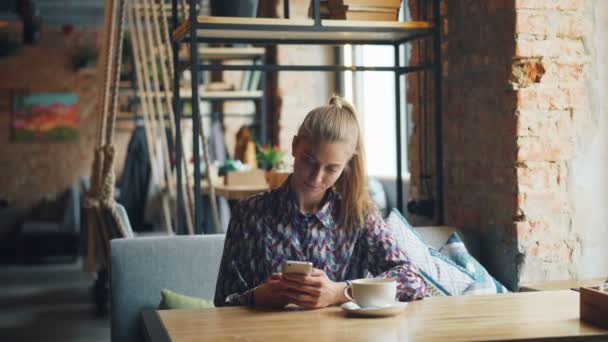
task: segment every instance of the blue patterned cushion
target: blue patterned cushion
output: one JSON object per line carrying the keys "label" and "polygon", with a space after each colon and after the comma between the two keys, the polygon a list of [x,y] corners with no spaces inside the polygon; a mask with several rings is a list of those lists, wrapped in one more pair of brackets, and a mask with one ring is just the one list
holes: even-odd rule
{"label": "blue patterned cushion", "polygon": [[502,284],[492,277],[484,267],[473,257],[469,253],[463,242],[457,233],[452,233],[445,244],[439,250],[441,254],[447,257],[456,264],[460,266],[468,274],[476,281],[472,284],[462,293],[465,294],[488,294],[505,293],[510,292]]}
{"label": "blue patterned cushion", "polygon": [[436,288],[445,295],[459,295],[475,283],[475,279],[461,267],[434,249],[427,246],[418,234],[402,215],[395,209],[393,209],[386,221],[387,225],[392,231],[398,246],[402,249],[406,251],[411,261],[417,266],[428,285]]}

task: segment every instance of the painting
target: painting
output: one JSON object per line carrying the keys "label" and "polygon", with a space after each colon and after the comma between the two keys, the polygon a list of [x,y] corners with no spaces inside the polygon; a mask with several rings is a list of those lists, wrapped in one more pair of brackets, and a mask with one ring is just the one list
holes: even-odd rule
{"label": "painting", "polygon": [[77,109],[78,95],[74,93],[36,93],[25,95],[14,95],[12,98],[12,105],[13,119],[12,123],[13,135],[14,140],[20,142],[34,142],[67,141],[76,140],[78,136],[78,116]]}

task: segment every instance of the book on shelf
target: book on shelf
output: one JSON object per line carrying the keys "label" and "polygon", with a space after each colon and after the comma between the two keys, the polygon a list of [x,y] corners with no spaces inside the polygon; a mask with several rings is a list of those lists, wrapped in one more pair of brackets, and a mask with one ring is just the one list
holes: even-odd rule
{"label": "book on shelf", "polygon": [[353,12],[372,12],[393,13],[398,13],[399,9],[400,8],[384,7],[380,7],[360,6],[356,6],[352,5],[354,6],[348,6],[346,11]]}
{"label": "book on shelf", "polygon": [[370,21],[398,21],[398,12],[387,12],[365,11],[354,11],[348,10],[342,15],[336,18],[337,19],[353,20]]}
{"label": "book on shelf", "polygon": [[240,87],[239,89],[242,90],[249,90],[249,88],[253,71],[249,70],[245,70],[244,72],[243,70]]}
{"label": "book on shelf", "polygon": [[[254,70],[256,71],[251,71],[251,75],[248,90],[253,91],[259,90],[261,78],[263,72],[260,70]],[[254,64],[258,65],[262,65],[262,61],[258,60],[256,60]]]}

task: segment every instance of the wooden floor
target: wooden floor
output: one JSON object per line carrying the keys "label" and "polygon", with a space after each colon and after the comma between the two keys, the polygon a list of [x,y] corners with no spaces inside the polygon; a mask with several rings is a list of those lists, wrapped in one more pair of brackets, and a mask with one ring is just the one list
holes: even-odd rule
{"label": "wooden floor", "polygon": [[95,317],[93,301],[91,299],[91,289],[92,281],[87,274],[83,272],[81,262],[66,264],[42,265],[29,266],[25,265],[13,266],[0,265],[0,341],[38,341],[93,342],[110,341],[110,326],[108,317],[102,318]]}

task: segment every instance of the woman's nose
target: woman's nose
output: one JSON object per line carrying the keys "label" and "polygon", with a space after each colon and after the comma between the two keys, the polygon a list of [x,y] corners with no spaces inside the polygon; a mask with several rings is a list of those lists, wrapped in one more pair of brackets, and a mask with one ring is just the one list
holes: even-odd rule
{"label": "woman's nose", "polygon": [[320,168],[315,168],[311,174],[311,181],[313,181],[315,185],[316,184],[320,183],[322,180],[322,176],[323,178],[322,172]]}

